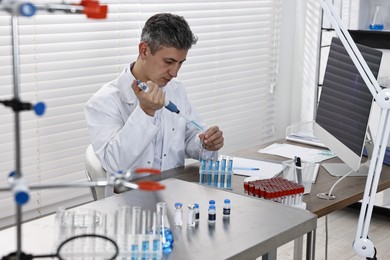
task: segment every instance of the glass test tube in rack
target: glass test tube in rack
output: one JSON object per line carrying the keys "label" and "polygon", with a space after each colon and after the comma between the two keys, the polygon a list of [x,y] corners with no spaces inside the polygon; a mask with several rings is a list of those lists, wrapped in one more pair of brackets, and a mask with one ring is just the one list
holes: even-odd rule
{"label": "glass test tube in rack", "polygon": [[96,259],[108,259],[106,255],[112,255],[114,249],[108,241],[95,239],[91,234],[95,234],[109,238],[116,243],[119,249],[118,257],[137,259],[162,259],[163,255],[172,252],[173,238],[167,216],[167,206],[165,202],[160,202],[156,204],[156,211],[152,211],[147,209],[143,209],[139,206],[124,206],[113,212],[106,214],[97,210],[85,209],[69,210],[59,209],[56,214],[56,239],[55,246],[57,247],[70,238],[89,234],[88,239],[82,240],[74,240],[78,242],[68,245],[63,253],[69,256],[77,258],[82,258],[87,256]]}
{"label": "glass test tube in rack", "polygon": [[281,203],[287,205],[295,206],[296,205],[300,205],[304,202],[302,200],[304,192],[304,186],[286,179],[278,177],[279,178],[261,179],[252,181],[244,182],[244,190],[245,194]]}
{"label": "glass test tube in rack", "polygon": [[222,188],[231,189],[232,182],[233,168],[233,157],[221,156],[216,160],[211,159],[213,158],[204,159],[200,159],[199,176],[199,183],[206,185],[211,186],[218,188]]}

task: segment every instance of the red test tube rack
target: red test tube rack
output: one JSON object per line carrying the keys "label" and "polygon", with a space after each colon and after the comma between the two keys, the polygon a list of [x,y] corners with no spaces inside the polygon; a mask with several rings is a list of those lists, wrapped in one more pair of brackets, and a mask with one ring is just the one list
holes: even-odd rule
{"label": "red test tube rack", "polygon": [[269,200],[287,205],[295,206],[303,204],[302,198],[304,193],[304,186],[300,184],[291,181],[280,177],[275,178],[255,180],[244,182],[244,190],[245,194],[252,196]]}

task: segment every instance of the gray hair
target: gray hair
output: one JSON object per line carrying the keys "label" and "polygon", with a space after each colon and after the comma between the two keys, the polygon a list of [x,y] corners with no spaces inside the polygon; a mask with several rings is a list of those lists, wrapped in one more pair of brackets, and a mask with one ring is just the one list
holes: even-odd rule
{"label": "gray hair", "polygon": [[154,15],[147,20],[143,29],[142,28],[141,41],[142,41],[147,43],[153,55],[157,51],[164,46],[167,47],[172,47],[181,50],[189,50],[193,44],[196,44],[197,38],[192,32],[188,24],[185,19],[181,16],[176,15],[168,13],[161,13]]}

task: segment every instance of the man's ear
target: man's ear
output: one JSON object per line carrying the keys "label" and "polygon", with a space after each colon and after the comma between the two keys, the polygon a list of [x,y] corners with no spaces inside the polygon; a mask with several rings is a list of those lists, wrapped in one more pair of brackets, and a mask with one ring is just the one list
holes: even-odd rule
{"label": "man's ear", "polygon": [[140,42],[138,48],[139,46],[139,56],[142,58],[140,59],[144,59],[146,56],[148,49],[148,44],[145,42]]}

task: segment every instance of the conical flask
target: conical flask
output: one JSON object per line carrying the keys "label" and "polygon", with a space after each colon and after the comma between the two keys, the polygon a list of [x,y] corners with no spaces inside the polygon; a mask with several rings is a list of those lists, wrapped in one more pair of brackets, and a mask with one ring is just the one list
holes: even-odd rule
{"label": "conical flask", "polygon": [[157,226],[159,231],[160,229],[160,233],[162,244],[162,250],[164,254],[169,254],[172,250],[174,241],[167,214],[167,206],[166,202],[158,202],[156,206],[157,208]]}
{"label": "conical flask", "polygon": [[370,25],[369,24],[369,29],[372,30],[383,30],[384,28],[382,13],[382,7],[379,5],[377,5],[375,11],[373,19]]}

